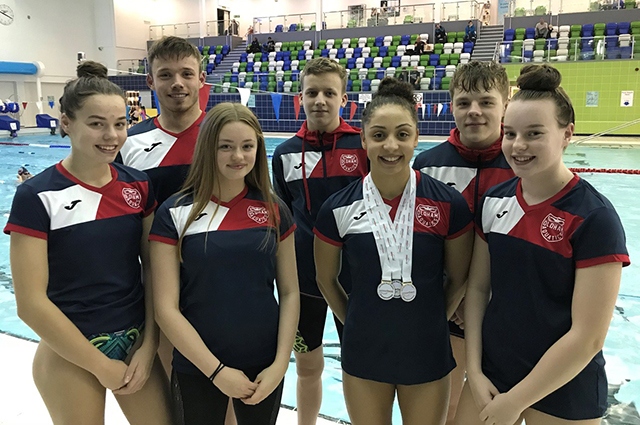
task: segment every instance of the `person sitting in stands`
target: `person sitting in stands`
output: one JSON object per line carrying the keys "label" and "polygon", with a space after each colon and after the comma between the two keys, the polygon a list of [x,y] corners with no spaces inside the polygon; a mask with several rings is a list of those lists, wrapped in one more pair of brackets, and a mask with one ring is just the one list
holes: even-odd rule
{"label": "person sitting in stands", "polygon": [[435,27],[435,34],[434,32],[435,43],[445,43],[446,41],[446,37],[447,37],[445,29],[440,25],[442,24],[437,23]]}
{"label": "person sitting in stands", "polygon": [[465,34],[464,41],[467,42],[471,42],[475,43],[475,42],[477,38],[477,34],[475,26],[471,20],[470,20],[467,27],[465,27]]}
{"label": "person sitting in stands", "polygon": [[275,41],[270,37],[269,36],[266,44],[266,46],[265,44],[267,52],[274,52],[275,50]]}
{"label": "person sitting in stands", "polygon": [[247,49],[247,53],[258,53],[262,51],[262,48],[257,38],[258,37],[254,37],[252,42]]}
{"label": "person sitting in stands", "polygon": [[424,53],[425,43],[421,38],[422,37],[418,36],[415,43],[414,50],[414,54],[419,55]]}
{"label": "person sitting in stands", "polygon": [[536,39],[541,38],[548,38],[550,30],[549,25],[545,22],[544,18],[540,18],[540,21],[536,24],[535,29],[535,37]]}

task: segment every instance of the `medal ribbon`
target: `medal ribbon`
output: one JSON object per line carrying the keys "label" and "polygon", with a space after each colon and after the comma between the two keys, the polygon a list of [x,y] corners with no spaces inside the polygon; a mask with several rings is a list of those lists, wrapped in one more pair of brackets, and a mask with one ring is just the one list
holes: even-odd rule
{"label": "medal ribbon", "polygon": [[404,282],[411,282],[413,233],[416,185],[416,173],[411,169],[409,180],[405,187],[394,221],[392,221],[379,191],[373,182],[370,172],[364,179],[363,186],[363,197],[368,219],[371,226],[379,255],[382,272],[382,281],[400,280]]}

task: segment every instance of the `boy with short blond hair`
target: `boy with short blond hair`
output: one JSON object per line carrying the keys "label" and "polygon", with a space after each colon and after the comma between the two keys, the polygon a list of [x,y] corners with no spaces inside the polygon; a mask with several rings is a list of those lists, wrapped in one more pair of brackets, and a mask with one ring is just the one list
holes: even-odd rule
{"label": "boy with short blond hair", "polygon": [[[509,81],[505,68],[494,62],[471,61],[458,68],[452,79],[450,86],[451,103],[456,127],[452,129],[447,141],[418,155],[412,167],[457,189],[466,199],[471,210],[474,214],[482,197],[489,188],[515,176],[501,151],[502,137],[502,121],[509,94]],[[453,351],[458,366],[451,373],[451,393],[447,424],[453,423],[464,380],[465,366],[465,350],[463,324],[463,302],[449,324]]]}
{"label": "boy with short blond hair", "polygon": [[[306,119],[295,136],[280,144],[274,152],[273,163],[274,188],[293,213],[297,228],[295,236],[296,252],[301,299],[299,327],[294,348],[298,375],[297,394],[298,423],[302,425],[315,424],[320,408],[322,397],[322,384],[321,377],[324,364],[322,342],[327,310],[327,304],[316,283],[313,249],[313,230],[319,209],[329,196],[356,180],[363,178],[368,172],[366,151],[362,148],[359,129],[351,127],[340,116],[340,108],[345,106],[348,100],[346,90],[347,72],[341,65],[327,58],[317,58],[308,62],[301,76],[301,90],[299,97],[304,109]],[[349,271],[344,266],[339,281],[348,292],[350,288]],[[340,334],[342,324],[334,317]]]}

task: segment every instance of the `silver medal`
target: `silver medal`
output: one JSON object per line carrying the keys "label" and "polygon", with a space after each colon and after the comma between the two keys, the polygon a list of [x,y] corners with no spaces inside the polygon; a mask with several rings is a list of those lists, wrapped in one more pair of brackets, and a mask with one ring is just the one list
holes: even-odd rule
{"label": "silver medal", "polygon": [[394,293],[393,298],[397,298],[396,299],[401,297],[402,282],[399,280],[394,280],[393,279],[392,284],[394,291]]}
{"label": "silver medal", "polygon": [[386,301],[391,299],[394,298],[394,291],[395,293],[394,287],[391,283],[387,281],[383,281],[378,285],[377,290],[378,295],[381,299]]}
{"label": "silver medal", "polygon": [[404,282],[400,291],[400,296],[404,302],[410,302],[414,300],[417,294],[417,290],[415,286],[410,282]]}

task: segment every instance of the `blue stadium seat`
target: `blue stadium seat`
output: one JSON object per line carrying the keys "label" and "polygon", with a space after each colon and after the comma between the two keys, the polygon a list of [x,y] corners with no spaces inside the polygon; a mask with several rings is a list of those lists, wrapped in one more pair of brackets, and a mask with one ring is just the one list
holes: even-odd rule
{"label": "blue stadium seat", "polygon": [[441,86],[441,78],[436,77],[432,79],[429,87],[433,90],[439,90]]}
{"label": "blue stadium seat", "polygon": [[304,50],[300,50],[299,52],[298,50],[298,56],[297,58],[300,62],[300,60],[305,60],[306,56],[306,51]]}
{"label": "blue stadium seat", "polygon": [[283,64],[283,71],[287,71],[291,70],[291,61],[289,60],[285,60]]}
{"label": "blue stadium seat", "polygon": [[356,66],[356,58],[351,58],[347,59],[347,69],[354,69]]}
{"label": "blue stadium seat", "polygon": [[411,36],[409,35],[402,35],[401,37],[400,44],[403,45],[409,45],[410,43]]}
{"label": "blue stadium seat", "polygon": [[238,81],[238,73],[234,73],[231,75],[231,79],[230,82],[235,83],[233,82],[237,83]]}
{"label": "blue stadium seat", "polygon": [[321,52],[321,57],[323,57],[328,58],[329,56],[329,49],[322,49]]}
{"label": "blue stadium seat", "polygon": [[592,24],[584,24],[582,28],[582,31],[583,37],[593,37],[594,29],[594,25]]}
{"label": "blue stadium seat", "polygon": [[385,70],[381,68],[376,73],[376,78],[382,80],[385,76]]}
{"label": "blue stadium seat", "polygon": [[605,54],[606,59],[616,59],[620,58],[621,54],[621,52],[620,48],[614,47],[612,48],[607,48]]}
{"label": "blue stadium seat", "polygon": [[371,91],[371,81],[367,79],[366,79],[362,81],[362,90],[365,91]]}
{"label": "blue stadium seat", "polygon": [[277,84],[277,92],[283,92],[284,90],[284,81],[278,81]]}
{"label": "blue stadium seat", "polygon": [[283,32],[283,25],[277,25],[275,29],[275,32]]}
{"label": "blue stadium seat", "polygon": [[616,36],[608,36],[606,37],[605,38],[605,42],[606,48],[618,47],[618,37]]}
{"label": "blue stadium seat", "polygon": [[197,47],[199,48],[198,49],[201,55],[203,52],[203,46],[201,45]]}
{"label": "blue stadium seat", "polygon": [[288,30],[289,32],[293,32],[297,31],[297,25],[298,24],[294,23],[290,25]]}
{"label": "blue stadium seat", "polygon": [[621,22],[619,23],[618,24],[618,34],[629,34],[630,27],[630,23],[628,22]]}
{"label": "blue stadium seat", "polygon": [[550,38],[552,39],[548,39],[548,45],[549,49],[553,50],[557,50],[558,42],[558,40],[554,38]]}
{"label": "blue stadium seat", "polygon": [[525,39],[534,39],[535,35],[535,28],[531,27],[525,29]]}
{"label": "blue stadium seat", "polygon": [[357,58],[356,59],[362,56],[362,48],[358,47],[356,47],[355,49],[354,47],[353,58]]}
{"label": "blue stadium seat", "polygon": [[533,51],[529,50],[525,50],[523,54],[524,59],[523,62],[531,62],[533,57]]}
{"label": "blue stadium seat", "polygon": [[515,30],[513,29],[506,29],[504,32],[504,41],[513,41],[515,37]]}
{"label": "blue stadium seat", "polygon": [[349,91],[351,91],[352,87],[352,80],[347,80],[346,90]]}
{"label": "blue stadium seat", "polygon": [[339,48],[337,52],[336,58],[338,59],[342,59],[345,58],[345,53],[346,49],[344,48]]}
{"label": "blue stadium seat", "polygon": [[429,65],[431,66],[435,66],[439,64],[439,54],[431,54],[429,58]]}
{"label": "blue stadium seat", "polygon": [[276,52],[276,55],[275,60],[278,61],[283,61],[284,59],[284,52],[280,51],[281,52]]}
{"label": "blue stadium seat", "polygon": [[379,48],[379,52],[378,56],[383,57],[389,56],[388,55],[388,47],[386,46],[382,46]]}
{"label": "blue stadium seat", "polygon": [[291,81],[298,81],[299,77],[300,71],[296,70],[297,71],[292,71],[291,77]]}
{"label": "blue stadium seat", "polygon": [[375,46],[380,48],[383,47],[384,41],[384,36],[379,36],[375,38]]}
{"label": "blue stadium seat", "polygon": [[624,47],[620,47],[620,58],[623,59],[630,59],[631,57],[632,51],[632,47],[630,46],[626,46]]}
{"label": "blue stadium seat", "polygon": [[221,62],[223,58],[223,56],[221,55],[216,55],[215,62],[216,65],[219,65]]}
{"label": "blue stadium seat", "polygon": [[208,63],[206,69],[206,73],[210,75],[215,68],[215,64],[211,63]]}
{"label": "blue stadium seat", "polygon": [[613,22],[610,22],[606,24],[606,26],[605,35],[610,36],[617,35],[618,26],[617,23]]}
{"label": "blue stadium seat", "polygon": [[365,68],[372,68],[373,66],[373,59],[372,57],[368,57],[366,58],[365,59]]}
{"label": "blue stadium seat", "polygon": [[472,53],[474,45],[474,43],[472,42],[465,42],[463,45],[463,53]]}
{"label": "blue stadium seat", "polygon": [[268,89],[268,83],[266,79],[263,79],[260,83],[260,90],[263,91],[267,91]]}
{"label": "blue stadium seat", "polygon": [[401,61],[401,57],[399,56],[393,56],[391,60],[391,66],[396,68],[400,67]]}
{"label": "blue stadium seat", "polygon": [[287,61],[291,61],[291,52],[289,51],[285,51],[284,53],[283,51],[284,57],[284,59],[282,59],[286,62]]}
{"label": "blue stadium seat", "polygon": [[245,52],[246,53],[241,53],[240,58],[240,62],[247,62],[247,58],[248,54]]}
{"label": "blue stadium seat", "polygon": [[441,78],[445,77],[446,73],[446,69],[445,66],[441,65],[437,65],[435,69],[435,77],[440,78]]}

